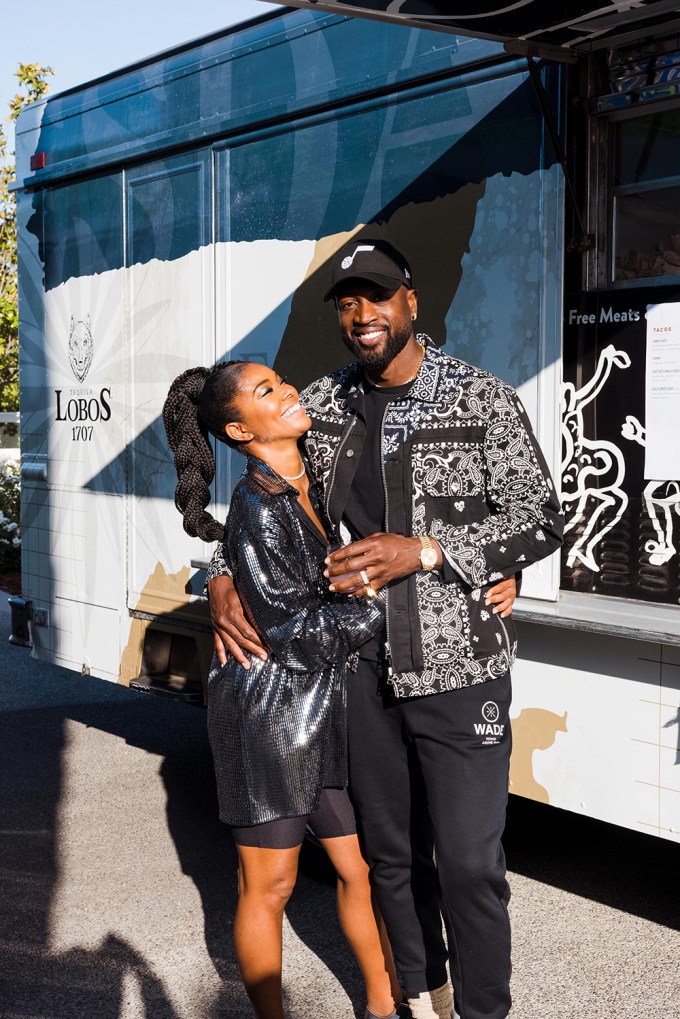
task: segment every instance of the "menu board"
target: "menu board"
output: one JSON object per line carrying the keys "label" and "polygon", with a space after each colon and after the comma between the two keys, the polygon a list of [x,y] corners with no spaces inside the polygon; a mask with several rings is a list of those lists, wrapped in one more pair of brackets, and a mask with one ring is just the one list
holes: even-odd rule
{"label": "menu board", "polygon": [[646,379],[645,422],[646,436],[644,477],[653,480],[671,478],[680,478],[680,302],[666,302],[648,306],[646,313]]}

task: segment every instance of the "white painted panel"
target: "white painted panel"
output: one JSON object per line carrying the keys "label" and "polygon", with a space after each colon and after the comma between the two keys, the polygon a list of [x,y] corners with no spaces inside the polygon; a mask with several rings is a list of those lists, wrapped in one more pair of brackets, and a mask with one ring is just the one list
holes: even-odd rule
{"label": "white painted panel", "polygon": [[[295,292],[304,280],[314,255],[316,244],[312,241],[282,241],[272,239],[217,244],[215,257],[216,289],[216,360],[235,359],[256,361],[273,366],[288,320]],[[228,507],[230,493],[243,468],[243,459],[239,453],[226,448],[219,451],[216,504],[224,516]]]}
{"label": "white painted panel", "polygon": [[663,653],[661,701],[660,716],[660,741],[662,745],[660,760],[660,808],[661,824],[676,841],[680,841],[680,647],[664,646]]}
{"label": "white painted panel", "polygon": [[[124,270],[113,270],[102,274],[71,279],[45,293],[45,369],[42,406],[47,434],[47,483],[41,498],[39,484],[35,485],[27,512],[37,530],[28,541],[25,590],[38,606],[53,607],[57,598],[64,597],[87,606],[96,605],[118,610],[125,599],[125,534],[124,530],[125,446]],[[97,633],[99,615],[85,627],[80,620],[77,639],[70,628],[68,642],[54,642],[61,661],[79,668],[87,656],[86,644],[112,651],[103,666],[111,675],[118,672],[118,625],[111,629],[110,617],[102,624],[107,632]],[[40,432],[38,400],[29,426]]]}
{"label": "white painted panel", "polygon": [[82,669],[93,676],[114,681],[118,679],[120,614],[116,609],[58,598],[53,609],[53,652],[55,662]]}
{"label": "white painted panel", "polygon": [[222,288],[218,295],[218,334],[226,343],[225,351],[233,358],[259,360],[266,359],[270,366],[277,353],[288,319],[294,294],[305,278],[315,253],[316,242],[307,240],[297,241],[257,240],[250,242],[231,242],[217,246],[217,272]]}
{"label": "white painted panel", "polygon": [[45,296],[46,404],[45,410],[50,423],[48,451],[48,483],[60,489],[94,489],[120,495],[124,493],[124,464],[120,454],[124,451],[125,358],[123,334],[124,328],[124,270],[114,270],[98,275],[73,278],[47,292]]}
{"label": "white painted panel", "polygon": [[[515,738],[513,758],[532,760],[529,773],[525,767],[523,781],[546,790],[549,803],[613,823],[667,837],[670,827],[665,789],[680,771],[672,762],[677,745],[663,728],[665,692],[661,685],[661,646],[633,640],[566,631],[550,626],[520,623],[520,656],[513,675],[514,692],[512,718],[521,720]],[[531,731],[521,724],[532,710],[541,721]],[[532,788],[517,787],[513,791],[538,798]]]}
{"label": "white painted panel", "polygon": [[[137,607],[143,591],[147,592],[159,563],[167,573],[173,574],[198,556],[209,554],[209,546],[183,532],[181,517],[173,504],[177,479],[161,418],[162,407],[173,379],[189,367],[212,364],[214,359],[212,300],[213,251],[208,246],[171,261],[152,261],[129,268],[130,390],[130,498],[128,529],[128,606]],[[152,593],[172,608],[176,605],[175,595],[163,585]]]}

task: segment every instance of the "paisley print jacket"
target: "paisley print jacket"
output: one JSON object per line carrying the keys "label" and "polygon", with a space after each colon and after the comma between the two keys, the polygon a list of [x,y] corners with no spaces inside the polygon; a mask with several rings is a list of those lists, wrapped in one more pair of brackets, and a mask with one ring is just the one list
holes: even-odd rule
{"label": "paisley print jacket", "polygon": [[[383,466],[381,480],[385,491],[386,531],[410,536],[429,535],[437,539],[451,567],[447,584],[438,571],[420,571],[390,584],[386,594],[390,681],[397,696],[408,697],[441,692],[491,680],[506,673],[516,658],[516,637],[512,618],[502,619],[484,606],[484,588],[551,554],[561,545],[563,524],[558,496],[525,412],[514,389],[490,374],[444,353],[425,335],[418,337],[426,348],[421,370],[406,396],[390,404],[383,420],[382,440]],[[308,386],[300,396],[314,423],[305,440],[305,451],[317,479],[322,483],[326,508],[334,525],[340,523],[365,435],[361,366],[352,364]],[[218,548],[207,579],[226,571]]]}

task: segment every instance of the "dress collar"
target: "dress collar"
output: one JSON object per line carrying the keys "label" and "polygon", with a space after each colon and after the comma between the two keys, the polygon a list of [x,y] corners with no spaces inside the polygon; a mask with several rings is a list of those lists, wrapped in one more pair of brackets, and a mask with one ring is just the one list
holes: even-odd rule
{"label": "dress collar", "polygon": [[[253,455],[248,453],[244,456],[246,461],[244,473],[253,481],[269,494],[275,495],[291,492],[298,496],[298,490],[275,471],[272,467]],[[305,457],[301,454],[306,468],[308,469],[308,464]]]}
{"label": "dress collar", "polygon": [[[279,475],[270,466],[251,454],[246,454],[246,461],[244,473],[265,492],[270,495],[279,495],[288,493],[295,496],[293,506],[296,513],[320,542],[326,545],[327,540],[315,524],[299,504],[299,491]],[[315,510],[326,527],[328,535],[328,542],[336,542],[338,537],[321,498],[321,490],[319,484],[315,480],[311,471],[306,457],[301,454],[308,474],[309,482],[309,496]]]}

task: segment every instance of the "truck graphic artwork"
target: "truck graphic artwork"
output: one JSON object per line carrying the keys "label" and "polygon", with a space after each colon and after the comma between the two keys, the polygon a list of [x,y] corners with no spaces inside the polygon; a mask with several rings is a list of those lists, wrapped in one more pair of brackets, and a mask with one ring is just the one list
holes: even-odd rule
{"label": "truck graphic artwork", "polygon": [[[516,608],[520,655],[513,673],[514,792],[680,842],[680,773],[677,765],[680,557],[676,552],[680,478],[662,479],[651,488],[643,479],[645,305],[680,299],[680,272],[656,250],[670,230],[680,234],[680,184],[667,176],[677,150],[676,112],[667,107],[649,57],[642,93],[625,50],[569,53],[578,67],[501,42],[411,25],[402,4],[398,21],[361,19],[316,9],[281,9],[25,107],[16,125],[20,308],[22,527],[22,615],[35,657],[102,679],[203,704],[213,645],[203,587],[212,546],[186,535],[174,505],[176,477],[160,414],[171,381],[187,368],[233,358],[264,362],[300,388],[348,361],[333,306],[324,302],[330,258],[344,243],[384,237],[407,255],[419,293],[418,329],[455,356],[498,375],[517,389],[555,479],[561,476],[569,530],[564,552],[526,570]],[[211,509],[223,518],[243,462],[220,443]],[[498,719],[479,717],[477,739],[501,740]],[[578,164],[579,188],[565,187],[571,164]]]}

